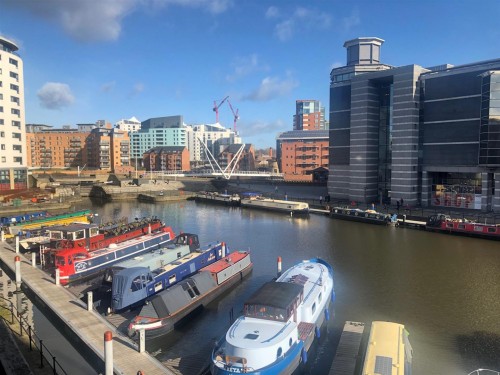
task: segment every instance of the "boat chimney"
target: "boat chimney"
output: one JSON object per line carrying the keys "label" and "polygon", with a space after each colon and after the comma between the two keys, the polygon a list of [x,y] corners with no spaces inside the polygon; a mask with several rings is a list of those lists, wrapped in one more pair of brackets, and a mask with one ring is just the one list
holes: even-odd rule
{"label": "boat chimney", "polygon": [[278,256],[277,261],[277,277],[280,277],[282,272],[282,260],[281,256]]}

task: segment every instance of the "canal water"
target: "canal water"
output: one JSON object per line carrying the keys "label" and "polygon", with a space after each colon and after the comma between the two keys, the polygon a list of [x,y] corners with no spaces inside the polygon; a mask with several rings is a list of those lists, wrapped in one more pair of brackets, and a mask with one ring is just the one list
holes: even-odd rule
{"label": "canal water", "polygon": [[177,234],[181,231],[197,233],[202,244],[218,240],[226,242],[231,250],[251,250],[254,266],[253,273],[234,289],[208,306],[204,311],[168,336],[148,343],[147,350],[163,361],[188,355],[203,347],[211,346],[228,329],[230,312],[236,317],[241,313],[243,302],[265,282],[275,277],[277,256],[283,257],[283,270],[304,259],[320,257],[331,263],[334,269],[336,294],[335,315],[328,334],[317,349],[317,355],[307,371],[311,374],[328,374],[335,346],[344,322],[348,320],[369,323],[376,320],[394,321],[404,324],[409,332],[414,352],[413,374],[428,375],[466,374],[479,367],[500,369],[500,243],[493,241],[467,238],[426,232],[418,230],[371,225],[331,219],[325,216],[312,214],[308,217],[290,217],[286,215],[249,209],[231,208],[187,201],[172,203],[150,204],[132,202],[120,202],[90,207],[102,222],[123,217],[131,219],[155,215],[167,222]]}

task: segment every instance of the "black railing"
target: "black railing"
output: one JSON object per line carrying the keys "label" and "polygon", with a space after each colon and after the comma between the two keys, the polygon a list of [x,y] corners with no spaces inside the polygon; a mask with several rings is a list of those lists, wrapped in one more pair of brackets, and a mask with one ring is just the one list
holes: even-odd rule
{"label": "black railing", "polygon": [[53,371],[53,375],[62,374],[68,374],[50,351],[48,347],[43,343],[43,339],[39,338],[36,333],[15,307],[13,302],[0,296],[0,316],[4,321],[12,333],[20,337],[27,335],[29,342],[29,351],[38,351],[40,355],[39,367],[42,368],[48,365]]}

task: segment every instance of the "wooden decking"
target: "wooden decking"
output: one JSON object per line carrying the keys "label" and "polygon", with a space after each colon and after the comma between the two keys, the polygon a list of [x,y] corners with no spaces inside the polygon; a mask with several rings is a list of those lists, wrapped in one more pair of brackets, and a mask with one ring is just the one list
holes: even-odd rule
{"label": "wooden decking", "polygon": [[364,329],[365,327],[364,323],[347,321],[344,326],[344,327],[337,350],[330,369],[329,375],[354,375],[357,361],[359,357],[359,351]]}
{"label": "wooden decking", "polygon": [[[136,374],[139,370],[148,375],[157,374],[174,374],[153,357],[146,353],[139,353],[136,344],[120,332],[95,311],[88,312],[83,303],[64,287],[55,285],[54,281],[44,272],[37,268],[33,267],[25,257],[21,256],[21,272],[23,284],[35,294],[82,340],[83,344],[92,349],[98,356],[104,360],[104,332],[109,331],[113,333],[114,374]],[[0,261],[13,272],[15,268],[15,250],[5,242],[0,242]]]}

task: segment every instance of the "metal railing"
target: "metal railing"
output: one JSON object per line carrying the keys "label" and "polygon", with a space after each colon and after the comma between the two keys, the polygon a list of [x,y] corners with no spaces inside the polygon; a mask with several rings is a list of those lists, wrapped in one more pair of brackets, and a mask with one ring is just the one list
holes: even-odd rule
{"label": "metal railing", "polygon": [[[13,302],[0,296],[0,316],[12,333],[20,337],[27,335],[29,343],[29,351],[39,351],[39,366],[42,368],[48,365],[53,371],[53,375],[62,374],[68,374],[62,367],[55,357],[51,352],[47,346],[43,343],[43,339],[39,338],[37,334],[14,306]],[[8,320],[9,314],[10,316],[10,320]]]}

